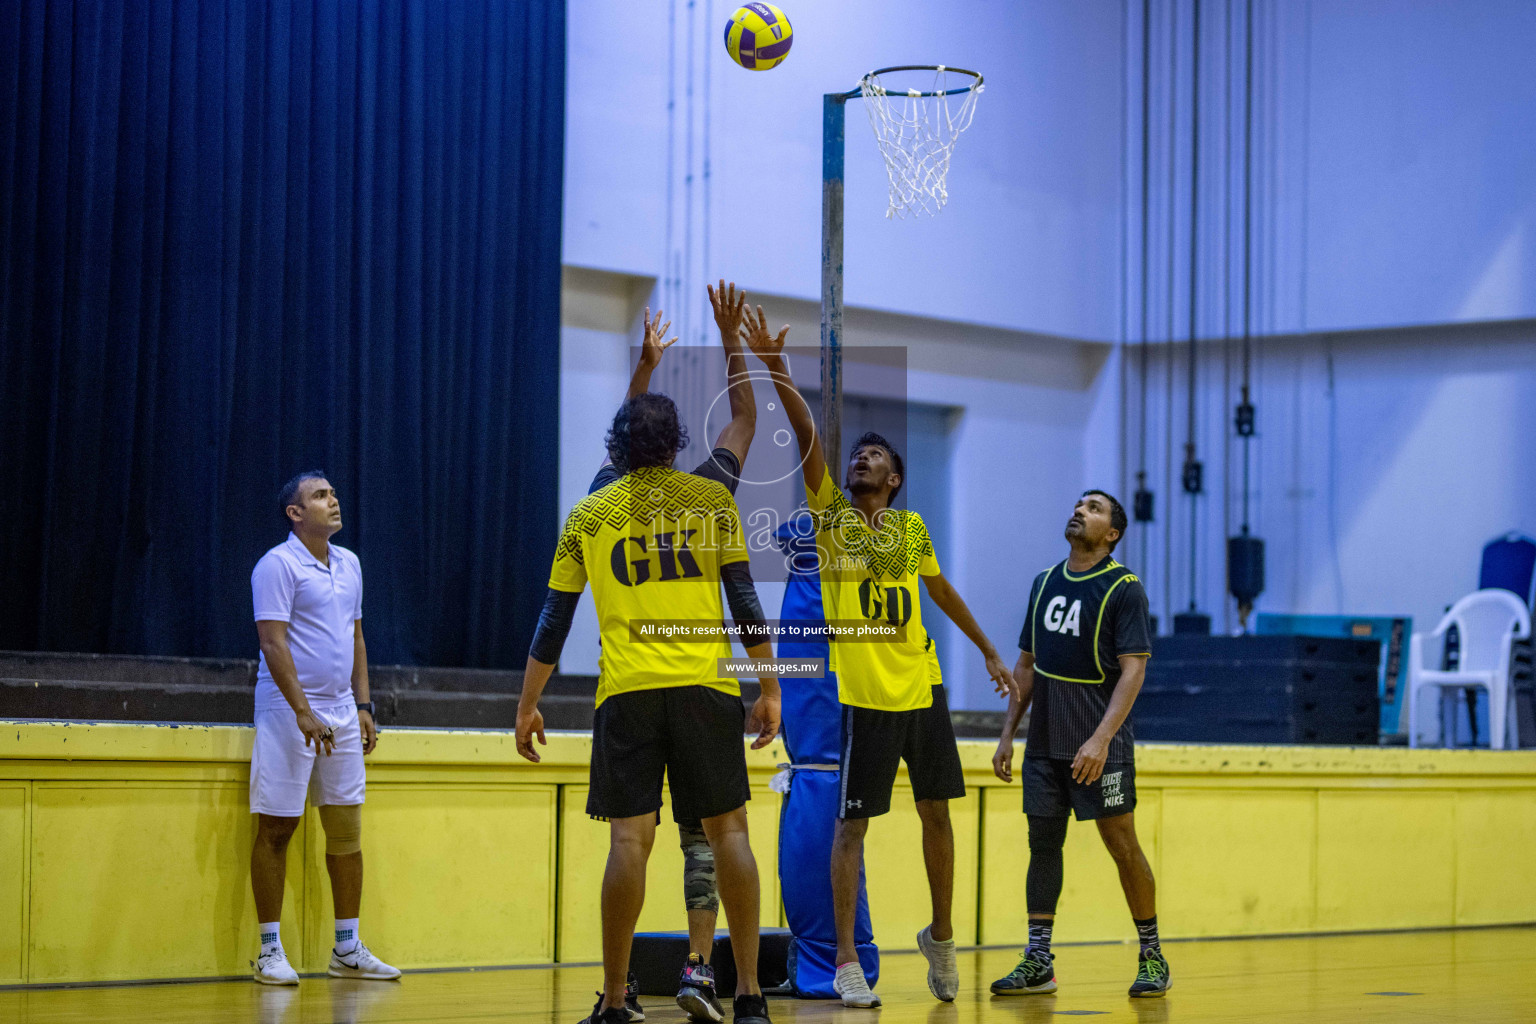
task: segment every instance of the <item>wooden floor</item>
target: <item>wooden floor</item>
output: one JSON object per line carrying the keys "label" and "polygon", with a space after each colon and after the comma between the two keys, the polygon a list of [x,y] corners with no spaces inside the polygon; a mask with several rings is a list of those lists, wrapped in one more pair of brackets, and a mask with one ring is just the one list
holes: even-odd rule
{"label": "wooden floor", "polygon": [[[1052,1022],[1075,1016],[1139,1024],[1186,1022],[1346,1022],[1350,1024],[1536,1021],[1536,928],[1257,940],[1180,942],[1167,946],[1175,987],[1164,1000],[1131,1001],[1124,994],[1135,969],[1130,946],[1063,947],[1057,953],[1058,994],[1001,999],[990,996],[986,985],[1012,967],[1017,953],[1001,949],[961,953],[962,995],[954,1004],[938,1004],[926,991],[923,959],[915,954],[888,955],[878,989],[887,1004],[878,1012],[845,1010],[839,1003],[774,999],[769,1006],[777,1024],[831,1021],[944,1024],[986,1021]],[[590,1009],[600,973],[591,967],[412,974],[395,984],[306,978],[296,990],[234,982],[0,992],[0,1024],[126,1021],[178,1024],[355,1024],[423,1022],[579,1022]],[[646,998],[648,1024],[684,1019],[669,999]]]}

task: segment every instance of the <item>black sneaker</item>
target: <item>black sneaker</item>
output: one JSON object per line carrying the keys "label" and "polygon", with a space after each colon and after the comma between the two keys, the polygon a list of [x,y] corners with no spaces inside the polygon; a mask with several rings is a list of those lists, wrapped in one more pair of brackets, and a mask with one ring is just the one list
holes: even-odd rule
{"label": "black sneaker", "polygon": [[627,975],[625,993],[625,1007],[628,1022],[643,1022],[646,1018],[645,1012],[638,999],[638,987],[635,975],[631,971]]}
{"label": "black sneaker", "polygon": [[1154,998],[1163,996],[1172,985],[1168,963],[1160,952],[1149,953],[1144,950],[1140,956],[1137,976],[1129,991],[1129,995],[1134,998]]}
{"label": "black sneaker", "polygon": [[591,1014],[580,1023],[583,1024],[628,1024],[629,1018],[626,1008],[622,1007],[611,1007],[600,1010],[605,995],[601,992],[597,992],[597,999]]}
{"label": "black sneaker", "polygon": [[1029,946],[1023,953],[1018,964],[1007,976],[992,983],[990,989],[994,995],[1011,995],[1042,994],[1055,992],[1057,988],[1053,964],[1054,956],[1049,951]]}
{"label": "black sneaker", "polygon": [[735,997],[733,1006],[734,1024],[771,1024],[769,1017],[766,998],[760,994],[755,995],[740,995]]}
{"label": "black sneaker", "polygon": [[724,1020],[723,1009],[716,993],[714,973],[699,954],[691,953],[682,971],[676,1001],[692,1021],[720,1023]]}

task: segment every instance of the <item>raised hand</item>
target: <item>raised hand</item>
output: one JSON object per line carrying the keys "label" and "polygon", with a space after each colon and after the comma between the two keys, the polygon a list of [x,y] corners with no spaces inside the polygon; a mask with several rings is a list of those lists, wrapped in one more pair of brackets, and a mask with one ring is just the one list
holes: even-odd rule
{"label": "raised hand", "polygon": [[715,319],[723,340],[733,344],[738,340],[738,336],[743,320],[746,296],[745,291],[737,292],[734,282],[727,284],[722,278],[717,289],[713,286],[706,285],[713,310]]}
{"label": "raised hand", "polygon": [[766,324],[766,317],[761,306],[757,307],[755,313],[749,305],[743,312],[743,325],[740,332],[740,336],[745,344],[765,362],[781,354],[790,327],[785,324],[776,337],[770,334]]}
{"label": "raised hand", "polygon": [[670,329],[672,322],[661,323],[663,312],[658,310],[653,321],[648,305],[645,311],[645,326],[641,352],[639,359],[641,365],[647,369],[653,369],[660,363],[663,352],[678,340],[675,336],[663,343],[662,339]]}

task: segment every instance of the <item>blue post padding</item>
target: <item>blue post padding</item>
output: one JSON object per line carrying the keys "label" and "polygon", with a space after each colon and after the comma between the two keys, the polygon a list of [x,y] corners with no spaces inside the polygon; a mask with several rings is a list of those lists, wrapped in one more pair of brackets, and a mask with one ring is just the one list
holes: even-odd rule
{"label": "blue post padding", "polygon": [[[779,845],[779,865],[786,920],[795,940],[788,978],[798,995],[810,998],[832,998],[835,970],[836,936],[830,875],[830,861],[841,772],[803,771],[794,774],[789,793],[782,806]],[[877,982],[879,967],[878,948],[874,945],[862,867],[855,922],[857,952],[871,987]]]}
{"label": "blue post padding", "polygon": [[[780,614],[781,626],[786,632],[777,643],[779,658],[828,658],[829,652],[824,633],[824,616],[816,560],[813,528],[809,514],[801,511],[778,529],[777,539],[788,558],[789,572]],[[784,737],[789,756],[794,763],[838,763],[841,749],[841,712],[835,674],[829,672],[820,679],[785,679],[781,685],[783,697],[782,714]]]}
{"label": "blue post padding", "polygon": [[[830,854],[837,817],[841,771],[796,771],[780,810],[779,871],[786,921],[795,938],[790,951],[788,980],[798,995],[809,998],[834,998],[836,939],[830,876]],[[828,652],[810,514],[801,512],[778,530],[778,542],[788,557],[789,574],[780,615],[781,624],[794,624],[800,631],[777,644],[780,658],[827,658]],[[829,672],[821,679],[787,679],[782,682],[784,739],[792,762],[798,764],[838,764],[841,750],[842,711],[835,674]],[[872,987],[879,978],[878,948],[874,945],[862,868],[854,923],[857,953]]]}
{"label": "blue post padding", "polygon": [[[836,945],[797,937],[791,940],[787,965],[790,983],[794,986],[794,992],[799,998],[829,999],[838,997],[832,985],[836,972],[835,960]],[[869,984],[873,988],[878,980],[879,963],[878,950],[872,943],[859,943],[856,951]]]}

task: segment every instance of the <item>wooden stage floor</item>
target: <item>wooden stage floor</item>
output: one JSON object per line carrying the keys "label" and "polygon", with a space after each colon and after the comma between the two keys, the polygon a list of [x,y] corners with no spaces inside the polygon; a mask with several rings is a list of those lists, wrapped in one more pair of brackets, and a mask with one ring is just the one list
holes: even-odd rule
{"label": "wooden stage floor", "polygon": [[[1497,929],[1252,940],[1175,942],[1167,946],[1175,986],[1165,999],[1132,1001],[1124,994],[1135,970],[1132,946],[1062,947],[1056,952],[1060,991],[1053,996],[992,998],[986,986],[1015,963],[1015,950],[981,950],[961,953],[962,992],[955,1004],[939,1004],[925,990],[925,961],[917,954],[889,954],[879,988],[886,1005],[879,1011],[849,1010],[834,1002],[773,999],[770,1010],[777,1024],[865,1020],[896,1024],[970,1024],[974,1022],[1057,1022],[1075,1017],[1131,1024],[1341,1022],[1348,1024],[1536,1021],[1536,928]],[[398,984],[306,978],[298,988],[274,989],[240,981],[68,989],[0,991],[0,1024],[61,1024],[90,1021],[166,1022],[172,1024],[406,1024],[410,1022],[578,1022],[589,1012],[600,973],[592,966],[409,974]],[[669,999],[645,998],[648,1024],[685,1019]]]}

